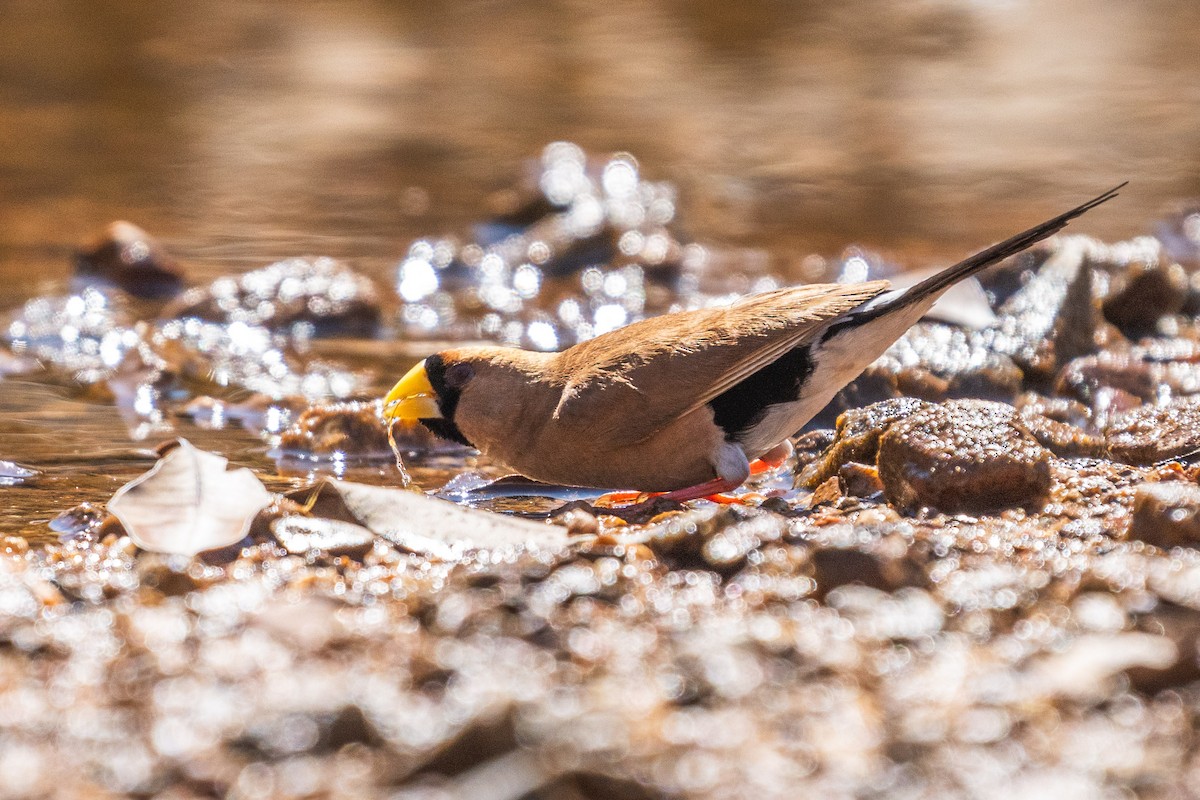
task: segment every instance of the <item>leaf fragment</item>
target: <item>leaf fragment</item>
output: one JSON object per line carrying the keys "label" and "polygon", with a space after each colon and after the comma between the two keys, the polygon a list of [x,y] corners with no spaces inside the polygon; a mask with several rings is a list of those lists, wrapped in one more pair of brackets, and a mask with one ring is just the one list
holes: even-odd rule
{"label": "leaf fragment", "polygon": [[344,518],[368,529],[400,549],[442,560],[455,560],[472,551],[557,551],[563,549],[569,540],[566,529],[560,526],[460,507],[450,502],[400,488],[375,486],[327,478],[318,493],[312,513]]}
{"label": "leaf fragment", "polygon": [[181,437],[175,446],[164,453],[154,467],[118,490],[108,504],[108,510],[118,518],[134,543],[146,551],[190,555],[235,544],[245,537],[250,524],[259,511],[271,503],[273,496],[248,468],[228,469],[227,458],[197,448]]}

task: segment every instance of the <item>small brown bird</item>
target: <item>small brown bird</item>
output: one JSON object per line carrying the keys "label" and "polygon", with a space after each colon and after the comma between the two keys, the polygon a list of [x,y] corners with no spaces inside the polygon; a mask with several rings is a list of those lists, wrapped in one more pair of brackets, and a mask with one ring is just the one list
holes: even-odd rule
{"label": "small brown bird", "polygon": [[949,286],[1055,233],[1074,218],[1115,196],[1124,183],[1088,202],[983,251],[907,289],[889,291],[888,281],[800,286],[753,295],[726,307],[674,313],[647,319],[578,344],[557,354],[498,347],[462,347],[431,355],[408,372],[384,398],[387,419],[418,420],[436,434],[466,444],[532,478],[551,483],[598,488],[669,492],[668,497],[682,501],[733,489],[748,478],[752,458],[778,464],[792,451],[788,439],[922,316]]}

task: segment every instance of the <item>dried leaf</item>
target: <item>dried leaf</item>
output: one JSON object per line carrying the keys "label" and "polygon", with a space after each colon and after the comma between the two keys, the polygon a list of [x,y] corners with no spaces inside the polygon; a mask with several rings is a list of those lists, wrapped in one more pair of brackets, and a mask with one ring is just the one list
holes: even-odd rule
{"label": "dried leaf", "polygon": [[291,514],[274,520],[270,526],[272,533],[288,552],[300,555],[315,551],[334,556],[345,555],[360,559],[372,547],[376,536],[369,530],[359,525],[341,520],[312,518]]}
{"label": "dried leaf", "polygon": [[135,544],[148,551],[189,555],[234,544],[242,539],[255,515],[272,501],[272,496],[248,468],[228,470],[228,459],[199,449],[182,437],[176,446],[165,453],[151,470],[122,487],[108,504],[108,510],[117,516]]}
{"label": "dried leaf", "polygon": [[[327,479],[320,489],[320,495],[334,494],[346,516],[403,550],[443,560],[455,560],[468,551],[560,550],[567,545],[568,537],[564,527],[492,513],[462,508],[452,503],[399,488],[384,487]],[[314,506],[313,513],[321,513],[329,509],[332,498],[321,497]]]}

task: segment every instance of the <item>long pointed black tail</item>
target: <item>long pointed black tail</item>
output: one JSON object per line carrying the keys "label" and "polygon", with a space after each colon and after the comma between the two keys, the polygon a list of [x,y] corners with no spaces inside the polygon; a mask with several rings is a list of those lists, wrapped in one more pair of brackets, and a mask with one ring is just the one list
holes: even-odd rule
{"label": "long pointed black tail", "polygon": [[1091,200],[1079,206],[988,248],[944,270],[911,287],[888,306],[893,309],[899,306],[908,306],[938,293],[957,282],[985,268],[1021,251],[1059,231],[1075,218],[1095,207],[1117,196],[1119,190],[1127,185],[1126,181]]}

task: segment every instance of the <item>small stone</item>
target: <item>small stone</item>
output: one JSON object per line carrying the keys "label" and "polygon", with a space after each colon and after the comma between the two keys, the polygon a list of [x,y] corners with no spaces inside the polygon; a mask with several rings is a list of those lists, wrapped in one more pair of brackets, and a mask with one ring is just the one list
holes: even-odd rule
{"label": "small stone", "polygon": [[189,574],[190,558],[176,555],[167,555],[146,552],[139,557],[136,567],[140,585],[156,589],[165,596],[182,596],[200,587],[197,581]]}
{"label": "small stone", "polygon": [[389,460],[393,457],[387,437],[387,429],[382,417],[381,402],[351,402],[314,405],[299,414],[294,424],[281,433],[279,447],[287,455],[318,459],[340,458]]}
{"label": "small stone", "polygon": [[1112,347],[1098,354],[1077,359],[1066,365],[1056,378],[1055,389],[1059,394],[1073,396],[1096,409],[1106,390],[1116,390],[1147,402],[1157,402],[1174,397],[1200,394],[1200,343],[1179,339],[1153,341],[1136,347]]}
{"label": "small stone", "polygon": [[906,512],[925,506],[947,513],[979,512],[1032,504],[1047,494],[1051,483],[1049,452],[1014,424],[1015,409],[1003,404],[973,400],[960,400],[923,408],[889,427],[879,441],[878,465],[888,501]]}
{"label": "small stone", "polygon": [[834,442],[836,438],[836,432],[832,429],[824,428],[807,431],[791,440],[793,445],[793,457],[795,461],[795,470],[800,471],[818,459]]}
{"label": "small stone", "polygon": [[813,577],[817,585],[815,595],[817,599],[823,599],[828,593],[841,586],[853,583],[857,583],[884,591],[891,591],[898,588],[885,573],[885,567],[881,559],[874,555],[860,550],[843,548],[823,548],[813,551],[810,557],[813,571]]}
{"label": "small stone", "polygon": [[1015,419],[1017,425],[1055,455],[1061,458],[1100,458],[1106,456],[1107,452],[1103,437],[1066,422],[1062,422],[1029,410],[1022,410]]}
{"label": "small stone", "polygon": [[980,345],[987,352],[1009,356],[1027,377],[1049,378],[1071,359],[1095,352],[1100,313],[1092,299],[1092,270],[1089,263],[1089,252],[1101,247],[1100,243],[1082,236],[1060,237],[1055,251],[1040,264],[1023,287],[1006,301],[998,311],[997,323],[980,334]]}
{"label": "small stone", "polygon": [[874,463],[880,438],[890,425],[898,420],[903,419],[928,406],[928,402],[908,397],[903,397],[875,403],[864,408],[849,410],[838,417],[835,441],[820,459],[813,462],[798,475],[797,486],[814,488],[836,475],[843,464],[851,462]]}
{"label": "small stone", "polygon": [[1163,406],[1146,405],[1120,415],[1105,432],[1105,442],[1112,459],[1129,464],[1148,465],[1191,454],[1200,449],[1200,397],[1180,399]]}
{"label": "small stone", "polygon": [[81,283],[115,287],[137,297],[160,300],[170,298],[182,291],[185,285],[177,262],[156,239],[139,227],[126,221],[115,221],[79,248],[75,256],[75,277]]}
{"label": "small stone", "polygon": [[104,520],[105,512],[103,508],[88,502],[84,502],[80,505],[59,514],[48,523],[49,527],[64,539],[79,537],[95,538]]}
{"label": "small stone", "polygon": [[1133,263],[1115,283],[1113,290],[1103,304],[1104,317],[1127,337],[1134,340],[1155,334],[1160,318],[1179,313],[1187,300],[1189,288],[1188,276],[1178,263]]}
{"label": "small stone", "polygon": [[1168,548],[1181,545],[1200,546],[1200,486],[1179,481],[1144,484],[1136,489],[1128,534],[1129,538],[1146,542],[1159,547]]}
{"label": "small stone", "polygon": [[841,467],[838,473],[839,478],[847,496],[863,498],[871,497],[883,491],[884,487],[877,468],[871,465],[854,462],[849,462]]}
{"label": "small stone", "polygon": [[555,514],[556,521],[566,527],[570,536],[593,536],[599,533],[599,525],[596,516],[584,507],[570,507],[561,514]]}
{"label": "small stone", "polygon": [[342,263],[328,257],[288,259],[234,278],[220,278],[207,287],[192,289],[182,295],[163,312],[163,317],[194,317],[212,322],[229,323],[238,322],[252,326],[262,326],[278,332],[293,333],[301,330],[310,337],[349,336],[371,337],[376,333],[382,314],[379,292],[372,280]]}
{"label": "small stone", "polygon": [[[295,416],[295,422],[280,434],[277,461],[339,461],[352,465],[386,463],[393,463],[396,457],[388,440],[388,428],[382,416],[382,403],[378,401],[360,401],[314,405]],[[460,444],[443,442],[420,423],[400,421],[391,426],[400,452],[459,452],[464,449]]]}
{"label": "small stone", "polygon": [[822,505],[836,504],[841,498],[845,496],[840,483],[840,479],[835,475],[822,482],[813,492],[809,500],[809,506],[813,509]]}

